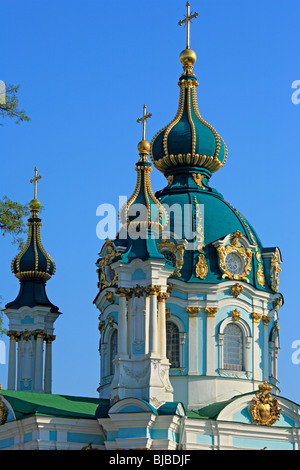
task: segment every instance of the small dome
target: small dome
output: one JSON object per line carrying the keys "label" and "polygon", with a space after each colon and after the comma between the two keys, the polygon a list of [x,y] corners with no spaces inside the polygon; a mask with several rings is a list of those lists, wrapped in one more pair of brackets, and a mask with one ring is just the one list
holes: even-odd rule
{"label": "small dome", "polygon": [[42,225],[41,220],[38,216],[38,210],[41,206],[38,200],[34,199],[30,204],[31,210],[31,216],[28,220],[28,238],[24,247],[18,255],[13,260],[11,266],[12,271],[18,279],[23,280],[34,280],[34,279],[47,281],[51,276],[55,274],[55,264],[51,257],[46,252],[41,242],[40,235],[40,226]]}
{"label": "small dome", "polygon": [[180,59],[184,65],[184,71],[179,80],[180,94],[178,111],[174,119],[165,127],[155,135],[151,143],[151,157],[154,164],[157,169],[164,173],[171,168],[182,166],[192,166],[207,169],[212,173],[220,169],[225,163],[227,156],[227,151],[226,146],[223,140],[212,126],[205,121],[201,116],[198,109],[196,91],[198,84],[196,77],[192,71],[192,62],[197,59],[191,54],[191,50],[187,49],[180,54]]}

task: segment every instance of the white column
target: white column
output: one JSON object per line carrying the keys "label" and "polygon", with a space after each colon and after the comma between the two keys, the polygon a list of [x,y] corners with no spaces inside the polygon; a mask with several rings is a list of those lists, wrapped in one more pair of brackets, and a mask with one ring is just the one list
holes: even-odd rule
{"label": "white column", "polygon": [[160,286],[148,286],[146,288],[150,295],[149,316],[149,351],[150,355],[152,354],[157,355],[158,351],[158,321],[157,300],[157,296],[160,290]]}
{"label": "white column", "polygon": [[118,357],[122,356],[127,355],[127,303],[126,296],[129,291],[129,289],[121,287],[117,289],[117,293],[119,296],[119,300],[118,323]]}
{"label": "white column", "polygon": [[158,296],[158,324],[159,346],[159,352],[162,358],[166,358],[166,316],[165,301],[169,298],[169,294],[167,293],[159,293]]}
{"label": "white column", "polygon": [[214,376],[216,367],[215,358],[215,315],[218,310],[216,307],[206,307],[205,312],[207,317],[206,322],[207,326],[206,331],[206,375],[210,376]]}
{"label": "white column", "polygon": [[52,385],[52,342],[55,338],[55,336],[53,335],[47,335],[46,340],[45,362],[45,366],[44,371],[45,371],[44,378],[44,392],[47,393],[51,393]]}
{"label": "white column", "polygon": [[144,310],[145,318],[145,330],[144,334],[145,348],[145,354],[148,354],[149,352],[149,323],[150,301],[150,297],[146,292],[145,305],[145,312]]}
{"label": "white column", "polygon": [[259,333],[259,323],[262,316],[261,314],[253,312],[252,314],[253,324],[253,379],[256,380],[262,380],[261,374],[260,359]]}
{"label": "white column", "polygon": [[263,342],[264,340],[263,347],[263,377],[266,377],[267,382],[268,381],[270,374],[271,376],[269,369],[269,345],[268,330],[268,326],[271,319],[271,317],[264,315],[263,314],[262,319],[264,327],[263,326],[264,334]]}
{"label": "white column", "polygon": [[16,338],[17,332],[15,331],[8,331],[7,335],[8,335],[10,339],[9,348],[9,352],[8,373],[8,384],[7,386],[8,390],[15,390],[16,376]]}
{"label": "white column", "polygon": [[133,301],[132,296],[133,294],[132,289],[129,294],[126,296],[127,302],[128,300],[127,317],[127,352],[131,358],[132,352],[132,348],[133,328]]}
{"label": "white column", "polygon": [[42,392],[43,380],[43,343],[45,335],[45,330],[36,330],[33,332],[35,335],[36,348],[35,352],[36,356],[35,357],[35,391],[38,392]]}
{"label": "white column", "polygon": [[188,347],[189,347],[188,368],[188,375],[198,375],[198,353],[197,355],[198,347],[198,336],[197,319],[197,315],[201,309],[198,307],[187,307],[186,310],[189,316]]}

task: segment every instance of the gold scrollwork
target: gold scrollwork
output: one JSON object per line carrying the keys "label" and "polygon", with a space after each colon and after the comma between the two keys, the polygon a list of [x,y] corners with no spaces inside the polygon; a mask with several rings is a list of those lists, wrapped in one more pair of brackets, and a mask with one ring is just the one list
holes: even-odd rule
{"label": "gold scrollwork", "polygon": [[259,251],[257,251],[256,254],[256,258],[258,262],[257,267],[257,271],[256,275],[258,284],[262,287],[265,287],[265,278],[263,270],[263,268],[261,260],[261,255]]}
{"label": "gold scrollwork", "polygon": [[276,422],[280,416],[281,410],[279,407],[278,400],[275,396],[272,400],[270,393],[273,387],[267,384],[266,380],[261,384],[259,386],[259,392],[257,392],[252,400],[249,410],[251,414],[252,418],[252,424],[264,425],[265,426],[270,426]]}
{"label": "gold scrollwork", "polygon": [[[225,246],[220,246],[216,248],[218,252],[220,260],[219,264],[220,268],[223,272],[222,278],[228,277],[229,279],[244,280],[249,283],[249,279],[247,277],[252,270],[251,263],[253,255],[253,251],[249,248],[247,249],[241,244],[239,244],[242,237],[241,231],[237,231],[231,235],[231,242]],[[238,274],[234,274],[229,271],[226,264],[226,258],[229,253],[234,253],[234,252],[238,253],[242,257],[244,261],[244,269],[242,273]]]}
{"label": "gold scrollwork", "polygon": [[176,243],[171,241],[169,241],[165,238],[162,238],[160,243],[158,245],[159,250],[162,252],[163,255],[164,250],[168,250],[176,256],[176,260],[175,265],[176,269],[173,274],[179,276],[177,277],[181,277],[181,275],[180,271],[183,265],[183,257],[185,249],[185,245],[181,244],[176,245]]}
{"label": "gold scrollwork", "polygon": [[240,284],[239,283],[235,284],[235,285],[231,287],[231,291],[232,295],[236,298],[241,294],[243,290],[243,286]]}
{"label": "gold scrollwork", "polygon": [[105,242],[106,252],[104,256],[99,260],[97,265],[98,267],[97,271],[99,280],[98,285],[99,290],[116,285],[117,280],[118,278],[117,273],[114,273],[113,279],[107,279],[107,271],[106,269],[109,265],[113,257],[121,255],[115,251],[112,241],[107,239]]}
{"label": "gold scrollwork", "polygon": [[273,256],[271,260],[270,270],[271,272],[271,287],[274,292],[278,292],[279,284],[279,274],[281,271],[281,269],[279,265],[280,259],[279,253],[278,249],[276,249]]}
{"label": "gold scrollwork", "polygon": [[135,297],[139,298],[143,296],[144,291],[144,287],[143,287],[138,284],[137,284],[135,288],[133,288],[133,293]]}
{"label": "gold scrollwork", "polygon": [[145,289],[146,296],[155,295],[157,296],[160,292],[161,290],[161,286],[157,285],[148,285],[150,286],[146,286]]}
{"label": "gold scrollwork", "polygon": [[204,190],[205,190],[205,186],[204,186],[202,181],[205,175],[198,173],[193,173],[192,176],[196,184]]}
{"label": "gold scrollwork", "polygon": [[240,311],[238,309],[234,309],[232,312],[232,318],[234,321],[238,321],[240,317]]}
{"label": "gold scrollwork", "polygon": [[112,304],[114,304],[115,300],[115,298],[112,291],[107,291],[105,294],[105,296],[108,302]]}
{"label": "gold scrollwork", "polygon": [[205,248],[204,239],[203,228],[201,222],[201,216],[199,206],[195,195],[194,200],[196,208],[196,233],[197,249],[199,254],[198,256],[198,260],[196,265],[195,272],[196,277],[200,278],[200,279],[204,280],[208,272],[208,268],[204,253],[204,246]]}

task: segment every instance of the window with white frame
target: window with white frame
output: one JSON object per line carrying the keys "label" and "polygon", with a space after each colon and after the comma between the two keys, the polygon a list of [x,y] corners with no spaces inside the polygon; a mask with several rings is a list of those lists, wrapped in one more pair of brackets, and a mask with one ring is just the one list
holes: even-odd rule
{"label": "window with white frame", "polygon": [[241,371],[243,370],[243,333],[241,329],[238,325],[233,323],[229,323],[224,329],[223,358],[223,369]]}
{"label": "window with white frame", "polygon": [[113,375],[115,371],[114,360],[117,353],[118,333],[116,329],[115,328],[113,332],[111,335],[109,345],[110,345],[109,354],[109,371],[110,375]]}
{"label": "window with white frame", "polygon": [[175,323],[171,321],[167,321],[166,326],[166,334],[167,356],[168,360],[169,358],[171,368],[180,368],[180,341],[179,328]]}

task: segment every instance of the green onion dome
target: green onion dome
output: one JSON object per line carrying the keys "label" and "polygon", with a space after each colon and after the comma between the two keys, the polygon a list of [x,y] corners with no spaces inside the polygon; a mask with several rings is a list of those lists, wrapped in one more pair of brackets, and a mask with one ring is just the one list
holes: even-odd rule
{"label": "green onion dome", "polygon": [[197,79],[193,71],[193,65],[196,59],[194,51],[187,49],[181,52],[180,59],[183,65],[184,71],[179,80],[180,93],[178,110],[176,115],[172,121],[155,135],[151,143],[151,158],[156,168],[163,173],[170,169],[180,166],[191,166],[206,169],[213,173],[220,169],[225,163],[227,156],[227,150],[224,142],[215,129],[202,118],[198,109],[197,101],[196,88],[198,85]]}
{"label": "green onion dome", "polygon": [[45,250],[41,242],[40,235],[41,220],[38,215],[39,210],[41,206],[40,202],[36,199],[33,199],[30,203],[31,215],[28,221],[28,236],[26,244],[19,254],[13,259],[11,266],[12,271],[19,280],[39,280],[48,281],[55,273],[55,263]]}

